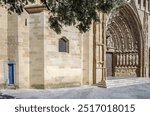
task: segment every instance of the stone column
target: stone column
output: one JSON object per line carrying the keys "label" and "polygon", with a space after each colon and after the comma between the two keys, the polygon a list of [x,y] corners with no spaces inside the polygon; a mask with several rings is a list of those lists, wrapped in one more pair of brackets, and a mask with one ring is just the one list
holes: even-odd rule
{"label": "stone column", "polygon": [[89,32],[89,84],[93,84],[93,61],[94,63],[93,58],[94,60],[93,56],[94,58],[93,53],[93,35],[94,37],[93,32],[93,25],[92,23],[91,28]]}

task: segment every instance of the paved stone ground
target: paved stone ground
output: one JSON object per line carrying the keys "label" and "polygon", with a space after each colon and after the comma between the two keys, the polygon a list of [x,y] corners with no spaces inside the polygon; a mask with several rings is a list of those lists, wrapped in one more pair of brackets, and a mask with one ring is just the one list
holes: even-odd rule
{"label": "paved stone ground", "polygon": [[72,88],[54,89],[36,90],[31,89],[29,90],[0,90],[0,98],[6,99],[7,98],[12,98],[31,99],[150,99],[150,84],[143,84],[139,85],[129,86],[124,87],[108,88],[109,89],[103,88],[101,88],[93,86],[85,86]]}
{"label": "paved stone ground", "polygon": [[0,99],[15,99],[15,97],[9,95],[5,95],[1,93],[0,94]]}

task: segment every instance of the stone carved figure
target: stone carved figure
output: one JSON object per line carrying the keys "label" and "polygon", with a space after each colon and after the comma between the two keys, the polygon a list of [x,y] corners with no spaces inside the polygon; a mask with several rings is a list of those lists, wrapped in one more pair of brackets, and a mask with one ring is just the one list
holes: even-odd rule
{"label": "stone carved figure", "polygon": [[130,66],[132,66],[133,62],[132,55],[130,52]]}
{"label": "stone carved figure", "polygon": [[126,61],[125,63],[126,59],[125,54],[123,54],[123,64],[125,67],[126,63],[125,65]]}
{"label": "stone carved figure", "polygon": [[119,66],[120,57],[118,53],[117,56],[117,66]]}
{"label": "stone carved figure", "polygon": [[108,31],[107,33],[106,44],[108,48],[114,48],[114,42],[113,42],[111,33]]}
{"label": "stone carved figure", "polygon": [[135,50],[138,50],[138,41],[136,41],[135,44]]}
{"label": "stone carved figure", "polygon": [[120,66],[122,66],[122,62],[123,58],[122,60],[122,54],[120,54]]}
{"label": "stone carved figure", "polygon": [[128,66],[129,57],[127,53],[126,56],[126,65]]}
{"label": "stone carved figure", "polygon": [[133,52],[132,56],[133,62],[133,66],[135,66],[135,54]]}
{"label": "stone carved figure", "polygon": [[138,64],[139,59],[138,52],[136,55],[136,64],[138,67],[139,62]]}

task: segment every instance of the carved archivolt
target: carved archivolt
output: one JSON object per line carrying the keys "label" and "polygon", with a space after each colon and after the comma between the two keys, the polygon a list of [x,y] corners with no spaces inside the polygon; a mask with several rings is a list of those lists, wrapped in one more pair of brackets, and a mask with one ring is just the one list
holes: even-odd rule
{"label": "carved archivolt", "polygon": [[[131,76],[135,76],[139,68],[139,59],[140,47],[140,43],[139,41],[140,39],[138,35],[137,26],[134,20],[133,21],[134,17],[130,14],[130,12],[126,7],[123,7],[119,8],[110,15],[109,20],[107,26],[106,36],[106,40],[107,52],[111,52],[113,48],[114,56],[114,62],[115,72],[118,77],[119,73],[120,75],[124,75],[121,73],[125,73],[132,74]],[[132,71],[134,72],[129,72]]]}

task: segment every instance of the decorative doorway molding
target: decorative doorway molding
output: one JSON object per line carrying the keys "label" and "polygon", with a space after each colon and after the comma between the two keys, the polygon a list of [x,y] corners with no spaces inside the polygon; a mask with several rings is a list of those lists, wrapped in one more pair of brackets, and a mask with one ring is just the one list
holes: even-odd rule
{"label": "decorative doorway molding", "polygon": [[136,10],[132,5],[134,4],[128,3],[129,4],[120,7],[114,10],[110,13],[106,22],[106,52],[112,52],[114,53],[113,58],[114,59],[113,62],[114,76],[121,77],[143,77],[144,75],[144,38],[142,28],[142,26]]}

